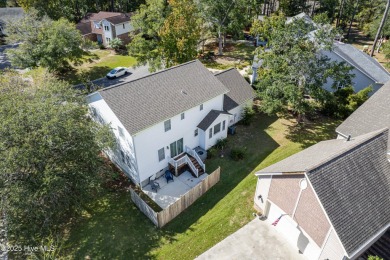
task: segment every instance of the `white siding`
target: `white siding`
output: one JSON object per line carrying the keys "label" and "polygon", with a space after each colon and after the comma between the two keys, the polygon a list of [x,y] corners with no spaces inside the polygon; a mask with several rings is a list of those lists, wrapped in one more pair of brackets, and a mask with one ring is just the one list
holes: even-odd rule
{"label": "white siding", "polygon": [[[375,81],[359,70],[355,68],[351,70],[351,73],[355,75],[356,76],[352,79],[353,85],[355,92],[357,92],[371,85],[374,87],[374,91],[370,94],[372,94],[382,86],[382,84],[375,84]],[[336,54],[334,52],[324,51],[323,50],[323,54],[329,57],[331,60],[340,62],[344,60]],[[331,88],[332,80],[328,80],[328,81],[324,86],[325,89],[331,91],[335,91]],[[351,65],[348,62],[347,65]]]}
{"label": "white siding", "polygon": [[[132,178],[134,182],[139,183],[139,180],[137,168],[137,162],[135,152],[133,139],[131,135],[127,132],[125,128],[107,104],[102,98],[99,93],[94,93],[87,97],[88,103],[95,115],[94,116],[95,120],[96,120],[103,124],[109,124],[112,129],[116,139],[117,146],[111,150],[105,152],[111,160],[116,164],[127,174]],[[119,130],[119,129],[121,129],[121,134]],[[123,154],[120,152],[122,150]]]}
{"label": "white siding", "polygon": [[329,236],[325,243],[323,247],[323,250],[321,254],[319,259],[341,260],[342,260],[344,256],[344,250],[333,228],[332,228],[330,232]]}
{"label": "white siding", "polygon": [[[229,119],[230,116],[229,116],[225,114],[220,114],[215,120],[209,128],[204,132],[205,134],[205,147],[203,147],[201,148],[208,149],[215,145],[216,143],[219,139],[223,139],[227,137],[227,131]],[[216,124],[220,124],[220,131],[216,134],[214,134],[214,126],[218,125]],[[227,122],[226,123],[224,131],[223,129],[222,131],[223,121]],[[212,130],[212,136],[210,139],[209,132],[211,128]]]}
{"label": "white siding", "polygon": [[[296,222],[288,215],[284,215],[278,223],[275,228],[279,232],[289,241],[292,246],[296,248],[303,253],[303,255],[309,259],[318,259],[321,252],[321,250],[318,246],[302,228],[300,228]],[[283,214],[286,214],[280,208],[271,202],[271,206],[267,217],[269,222],[272,223]]]}
{"label": "white siding", "polygon": [[235,108],[228,111],[228,112],[233,115],[230,118],[229,122],[229,126],[235,124],[242,119],[244,111],[244,108],[249,105],[252,105],[252,100],[249,100],[243,104],[238,106]]}
{"label": "white siding", "polygon": [[[152,176],[168,166],[168,161],[170,157],[170,150],[166,148],[173,142],[183,138],[184,144],[192,149],[200,145],[200,138],[202,135],[202,131],[198,130],[198,136],[194,137],[194,132],[197,126],[212,109],[218,110],[222,110],[223,102],[223,95],[221,95],[208,101],[203,104],[203,109],[201,112],[199,105],[193,108],[183,112],[185,113],[185,119],[181,121],[181,113],[171,118],[171,130],[164,132],[164,122],[161,122],[149,128],[138,133],[133,137],[138,161],[138,168],[141,182]],[[158,149],[164,148],[166,160],[158,161]]]}
{"label": "white siding", "polygon": [[[127,23],[124,23],[116,25],[115,26],[116,35],[120,35],[122,34],[129,33],[129,32],[134,30],[135,29],[131,26],[130,22],[125,22]],[[124,24],[124,29],[123,27]]]}
{"label": "white siding", "polygon": [[[259,208],[263,210],[263,213],[265,213],[265,208],[268,197],[269,190],[272,178],[272,176],[270,175],[268,176],[258,176],[258,178],[256,190],[255,194],[254,201]],[[261,198],[258,197],[261,195]]]}
{"label": "white siding", "polygon": [[[106,20],[102,20],[102,25],[104,36],[103,34],[104,40],[106,43],[106,45],[109,45],[109,42],[105,39],[109,38],[110,40],[108,41],[112,41],[113,37],[112,32],[111,23]],[[108,26],[109,30],[107,32],[105,28],[105,27]]]}

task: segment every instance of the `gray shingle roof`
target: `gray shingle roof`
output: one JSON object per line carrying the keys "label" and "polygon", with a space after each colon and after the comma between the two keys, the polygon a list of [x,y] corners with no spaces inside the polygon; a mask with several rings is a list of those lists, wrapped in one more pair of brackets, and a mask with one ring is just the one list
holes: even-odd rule
{"label": "gray shingle roof", "polygon": [[230,91],[225,95],[224,100],[223,108],[226,112],[238,106],[239,105],[243,104],[247,101],[254,98],[255,94],[253,89],[249,84],[235,68],[233,68],[214,74]]}
{"label": "gray shingle roof", "polygon": [[170,118],[220,95],[227,93],[229,90],[208,70],[204,67],[200,61],[196,60],[163,70],[124,84],[100,90],[100,94],[130,134],[135,134],[151,126]]}
{"label": "gray shingle roof", "polygon": [[390,222],[390,164],[386,157],[385,153],[387,144],[388,130],[386,129],[369,134],[354,147],[345,152],[340,156],[335,157],[331,160],[318,166],[307,172],[307,175],[314,189],[346,251],[350,256],[360,247],[364,244],[382,229],[386,227]]}
{"label": "gray shingle roof", "polygon": [[19,7],[8,7],[6,8],[0,8],[0,16],[2,20],[6,21],[9,19],[14,19],[14,18],[18,19],[23,17],[24,13],[23,9]]}
{"label": "gray shingle roof", "polygon": [[338,42],[334,42],[333,47],[333,51],[337,54],[343,59],[359,70],[366,74],[370,77],[376,82],[383,84],[390,80],[390,75],[388,71],[382,67],[382,65],[375,59],[351,45]]}
{"label": "gray shingle roof", "polygon": [[[351,135],[352,137],[364,134],[383,128],[390,128],[390,81],[384,85],[375,93],[362,105],[352,114],[340,125],[336,129],[337,132],[345,136]],[[390,139],[388,145],[390,151]]]}
{"label": "gray shingle roof", "polygon": [[261,170],[256,173],[282,173],[301,172],[305,172],[310,169],[314,168],[319,165],[349,150],[375,135],[377,134],[377,132],[373,132],[368,134],[352,138],[349,142],[344,139],[336,139],[324,141],[318,143],[306,149],[287,158]]}
{"label": "gray shingle roof", "polygon": [[203,130],[204,131],[206,131],[209,127],[217,118],[220,114],[232,115],[223,111],[213,110],[212,109],[198,125],[197,127]]}

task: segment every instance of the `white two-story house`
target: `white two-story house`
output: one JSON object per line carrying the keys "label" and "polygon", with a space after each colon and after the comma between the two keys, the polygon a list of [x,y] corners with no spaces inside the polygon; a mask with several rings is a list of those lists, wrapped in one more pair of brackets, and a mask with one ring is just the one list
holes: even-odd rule
{"label": "white two-story house", "polygon": [[218,140],[227,136],[228,127],[240,120],[244,107],[251,104],[254,96],[253,90],[243,77],[234,68],[215,74],[204,67],[200,61],[195,60],[119,85],[101,90],[88,96],[88,101],[93,117],[103,124],[110,124],[117,140],[117,147],[106,152],[110,159],[124,171],[134,182],[143,187],[149,183],[151,178],[159,177],[168,168],[174,168],[176,175],[181,164],[187,164],[195,176],[199,176],[206,171],[205,166],[199,155],[214,145]]}

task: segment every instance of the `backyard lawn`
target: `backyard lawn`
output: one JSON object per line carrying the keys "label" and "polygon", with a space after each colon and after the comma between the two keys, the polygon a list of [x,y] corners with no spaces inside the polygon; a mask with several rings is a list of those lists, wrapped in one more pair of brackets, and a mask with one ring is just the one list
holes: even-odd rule
{"label": "backyard lawn", "polygon": [[[76,259],[193,259],[253,219],[253,199],[256,183],[254,172],[291,155],[321,140],[337,137],[334,130],[340,122],[328,119],[319,119],[317,123],[309,124],[305,130],[297,130],[293,126],[295,120],[257,115],[254,122],[249,126],[238,125],[235,136],[229,136],[228,144],[223,158],[219,156],[206,161],[207,171],[211,172],[220,165],[221,169],[221,181],[164,228],[158,229],[131,202],[129,193],[123,192],[107,192],[97,199],[84,213],[83,218],[73,225],[68,234],[64,246],[64,257]],[[226,151],[236,146],[245,149],[245,160],[237,161],[232,161]]]}
{"label": "backyard lawn", "polygon": [[72,84],[77,84],[101,78],[105,76],[110,70],[116,67],[122,66],[123,67],[129,67],[133,66],[136,62],[135,58],[127,55],[123,55],[117,54],[112,50],[92,50],[89,54],[85,54],[82,59],[82,64],[73,64],[73,69],[67,73],[61,74],[61,78],[66,81]]}

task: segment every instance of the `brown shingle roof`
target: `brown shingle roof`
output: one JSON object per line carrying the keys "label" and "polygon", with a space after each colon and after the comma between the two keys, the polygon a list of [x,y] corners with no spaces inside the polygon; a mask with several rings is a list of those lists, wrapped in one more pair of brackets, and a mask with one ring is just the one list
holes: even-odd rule
{"label": "brown shingle roof", "polygon": [[102,12],[102,11],[98,13],[88,13],[80,22],[98,21],[101,21],[102,19],[106,19],[111,17],[118,16],[122,15],[122,13],[116,12]]}
{"label": "brown shingle roof", "polygon": [[91,23],[89,22],[82,22],[84,23],[80,23],[76,24],[76,28],[79,30],[82,35],[86,35],[92,33]]}

